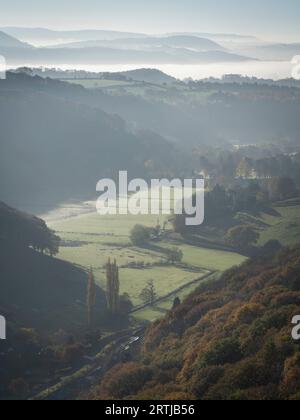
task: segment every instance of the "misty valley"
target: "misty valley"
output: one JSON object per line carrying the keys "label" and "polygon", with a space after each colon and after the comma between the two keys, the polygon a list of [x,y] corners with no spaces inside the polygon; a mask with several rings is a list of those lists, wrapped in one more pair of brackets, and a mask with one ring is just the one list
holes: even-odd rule
{"label": "misty valley", "polygon": [[[143,409],[126,403],[130,401],[171,401],[165,405],[152,405],[153,415],[195,414],[194,405],[172,405],[174,401],[231,400],[300,400],[300,362],[299,319],[300,295],[300,79],[278,69],[300,51],[297,43],[279,44],[252,36],[215,33],[174,33],[151,35],[138,33],[98,30],[54,30],[4,26],[0,29],[0,53],[7,61],[7,70],[0,83],[0,400],[88,400],[121,402],[106,407],[106,415],[141,415]],[[251,70],[265,61],[284,77],[261,73],[251,77]],[[191,77],[186,78],[160,70],[181,65]],[[210,75],[194,79],[195,66]],[[236,69],[248,68],[235,74],[221,73],[228,67]]]}

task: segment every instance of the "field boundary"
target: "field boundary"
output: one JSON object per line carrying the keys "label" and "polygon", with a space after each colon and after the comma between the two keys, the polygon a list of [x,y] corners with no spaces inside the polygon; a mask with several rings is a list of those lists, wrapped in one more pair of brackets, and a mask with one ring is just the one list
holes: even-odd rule
{"label": "field boundary", "polygon": [[[216,270],[214,271],[210,271],[206,274],[203,276],[193,280],[165,295],[156,299],[153,303],[153,306],[164,301],[169,299],[177,294],[181,292],[185,289],[188,288],[193,285],[201,282],[206,280],[210,277],[214,275],[219,272]],[[134,308],[130,313],[131,314],[138,312],[152,306],[149,304],[145,304],[143,305],[139,305]]]}

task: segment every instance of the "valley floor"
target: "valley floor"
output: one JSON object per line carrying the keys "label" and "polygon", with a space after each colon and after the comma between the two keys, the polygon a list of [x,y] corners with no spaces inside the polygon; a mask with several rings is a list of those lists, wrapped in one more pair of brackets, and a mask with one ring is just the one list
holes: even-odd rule
{"label": "valley floor", "polygon": [[[140,320],[152,321],[163,316],[171,308],[175,297],[185,298],[205,279],[214,273],[224,271],[233,266],[238,265],[244,261],[245,257],[231,252],[201,248],[180,242],[175,245],[182,250],[184,256],[181,264],[174,265],[166,264],[166,254],[169,248],[175,244],[167,238],[147,248],[140,248],[132,246],[130,242],[130,231],[137,223],[149,227],[154,227],[157,223],[157,216],[99,216],[88,203],[82,205],[75,205],[57,210],[56,214],[44,215],[50,228],[54,229],[63,240],[58,257],[81,266],[87,269],[93,267],[98,284],[105,289],[106,285],[105,272],[105,264],[109,258],[116,259],[120,269],[120,275],[121,293],[128,293],[135,307],[134,317]],[[153,280],[158,297],[158,300],[154,307],[137,310],[142,304],[139,295],[149,280]],[[133,266],[137,264],[138,268]]]}

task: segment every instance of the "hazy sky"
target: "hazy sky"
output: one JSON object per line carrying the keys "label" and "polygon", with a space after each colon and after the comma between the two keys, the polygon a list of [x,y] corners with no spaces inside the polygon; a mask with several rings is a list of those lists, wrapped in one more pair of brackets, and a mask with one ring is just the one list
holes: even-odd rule
{"label": "hazy sky", "polygon": [[294,0],[138,0],[46,0],[0,0],[0,26],[18,26],[45,27],[63,29],[79,29],[83,28],[104,29],[112,29],[156,33],[176,31],[222,32],[258,35],[270,38],[300,39],[300,0]]}

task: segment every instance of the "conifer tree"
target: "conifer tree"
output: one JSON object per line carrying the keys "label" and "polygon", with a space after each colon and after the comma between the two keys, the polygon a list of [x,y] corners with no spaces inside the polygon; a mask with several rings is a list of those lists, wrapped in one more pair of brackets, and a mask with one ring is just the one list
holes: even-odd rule
{"label": "conifer tree", "polygon": [[93,321],[94,311],[96,300],[96,290],[95,279],[93,271],[91,267],[88,279],[87,290],[87,308],[88,320],[88,324],[89,328],[91,326]]}
{"label": "conifer tree", "polygon": [[106,267],[107,287],[106,289],[107,301],[108,310],[113,314],[117,313],[119,309],[119,296],[120,290],[119,273],[119,269],[115,259],[113,263],[112,264],[110,259],[109,259]]}

